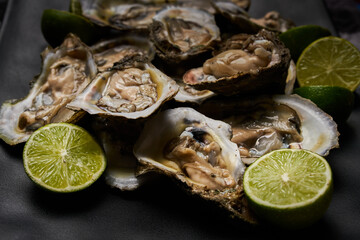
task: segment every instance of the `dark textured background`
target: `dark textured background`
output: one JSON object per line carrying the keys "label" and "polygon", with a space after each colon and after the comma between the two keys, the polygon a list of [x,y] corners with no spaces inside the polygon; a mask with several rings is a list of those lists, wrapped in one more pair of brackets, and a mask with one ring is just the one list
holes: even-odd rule
{"label": "dark textured background", "polygon": [[330,18],[331,18],[336,29],[340,37],[344,38],[348,40],[354,44],[360,50],[360,0],[325,0],[325,4],[329,12]]}
{"label": "dark textured background", "polygon": [[[134,192],[122,192],[109,188],[102,179],[86,190],[78,193],[61,195],[50,193],[36,187],[26,175],[23,169],[22,160],[23,143],[13,148],[0,141],[0,239],[152,239],[314,239],[360,239],[360,161],[360,131],[359,127],[360,109],[358,101],[354,110],[346,124],[340,128],[340,149],[332,150],[327,158],[333,170],[334,182],[334,193],[332,203],[322,219],[316,224],[302,231],[288,232],[273,228],[249,226],[226,217],[216,209],[210,208],[204,202],[186,195],[172,183],[162,178]],[[11,9],[0,33],[0,103],[8,99],[24,97],[28,93],[30,80],[39,73],[41,64],[39,55],[46,45],[40,30],[40,22],[42,11],[47,8],[67,10],[69,1],[51,0],[16,0],[9,1]],[[297,25],[316,24],[330,29],[335,34],[343,29],[333,27],[323,1],[319,0],[254,0],[249,13],[255,17],[260,17],[270,10],[277,10],[285,17],[293,20]],[[344,21],[352,16],[346,13],[340,19]],[[4,6],[4,1],[0,0],[0,6]]]}

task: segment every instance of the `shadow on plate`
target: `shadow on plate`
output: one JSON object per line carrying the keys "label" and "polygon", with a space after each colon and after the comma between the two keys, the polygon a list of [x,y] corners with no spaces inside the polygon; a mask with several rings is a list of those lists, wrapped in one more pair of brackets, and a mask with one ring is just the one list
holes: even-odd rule
{"label": "shadow on plate", "polygon": [[33,188],[29,190],[30,191],[30,197],[31,201],[35,207],[38,207],[41,211],[45,211],[49,214],[59,215],[74,214],[79,213],[86,212],[94,208],[102,202],[106,194],[106,188],[103,177],[100,177],[97,181],[87,188],[83,190],[77,192],[69,193],[58,193],[49,191],[38,186],[33,183]]}
{"label": "shadow on plate", "polygon": [[273,226],[259,225],[253,225],[236,218],[232,218],[225,210],[219,208],[204,200],[186,193],[180,189],[175,182],[170,180],[164,176],[160,176],[152,181],[147,183],[138,189],[132,192],[122,192],[115,189],[110,189],[111,194],[114,194],[123,200],[139,202],[149,208],[154,209],[158,214],[153,218],[163,216],[167,217],[170,214],[177,219],[176,222],[181,222],[182,227],[194,228],[194,223],[196,227],[196,231],[202,232],[206,236],[212,236],[212,239],[230,239],[237,235],[239,239],[254,239],[278,238],[305,239],[311,236],[311,238],[319,238],[336,239],[335,235],[332,231],[331,223],[324,218],[319,221],[315,224],[307,228],[299,230],[285,230]]}
{"label": "shadow on plate", "polygon": [[1,149],[8,154],[11,158],[18,159],[22,161],[22,157],[24,145],[25,145],[24,143],[18,144],[13,146],[9,145],[2,140],[0,138],[0,141]]}

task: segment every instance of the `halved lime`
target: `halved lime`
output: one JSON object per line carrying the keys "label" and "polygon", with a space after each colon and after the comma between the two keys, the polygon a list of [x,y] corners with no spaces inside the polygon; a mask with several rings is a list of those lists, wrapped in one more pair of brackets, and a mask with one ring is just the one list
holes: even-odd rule
{"label": "halved lime", "polygon": [[72,192],[84,189],[89,186],[97,180],[105,170],[106,164],[105,156],[102,149],[98,144],[86,130],[76,125],[65,123],[52,123],[40,128],[33,133],[26,143],[23,152],[23,159],[25,171],[32,180],[39,185],[51,191],[60,192]]}
{"label": "halved lime", "polygon": [[331,32],[327,29],[323,27],[316,25],[301,25],[303,26],[294,27],[279,35],[280,40],[284,42],[285,45],[290,51],[292,59],[296,62],[299,57],[304,49],[310,44],[317,39],[331,35]]}
{"label": "halved lime", "polygon": [[325,37],[315,41],[306,48],[302,53],[297,63],[297,78],[300,86],[325,85],[343,87],[353,91],[357,88],[360,83],[360,51],[348,41],[344,39],[336,37]]}
{"label": "halved lime", "polygon": [[354,103],[354,93],[348,89],[342,87],[332,86],[307,86],[294,89],[294,93],[295,93],[305,98],[309,99],[313,102],[320,108],[327,113],[332,116],[337,123],[342,123],[346,121],[350,115],[353,109]]}
{"label": "halved lime", "polygon": [[306,150],[292,149],[281,149],[269,153],[261,157],[257,160],[245,171],[244,178],[244,190],[250,206],[258,216],[268,222],[282,227],[293,228],[301,228],[309,225],[321,218],[330,204],[332,192],[332,173],[329,165],[324,158],[312,152]]}

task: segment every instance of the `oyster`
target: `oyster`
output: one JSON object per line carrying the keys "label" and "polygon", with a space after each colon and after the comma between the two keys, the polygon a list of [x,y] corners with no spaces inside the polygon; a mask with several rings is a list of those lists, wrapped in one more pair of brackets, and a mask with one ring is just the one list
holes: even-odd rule
{"label": "oyster", "polygon": [[234,215],[253,222],[255,221],[251,216],[247,209],[243,194],[241,182],[245,167],[240,158],[240,155],[236,144],[230,141],[231,135],[231,129],[229,125],[223,122],[211,119],[203,115],[191,108],[175,108],[160,113],[146,123],[144,128],[139,138],[134,147],[134,153],[142,166],[142,172],[153,171],[159,172],[177,180],[187,191],[218,204],[228,210]]}
{"label": "oyster", "polygon": [[57,122],[75,122],[84,112],[68,110],[65,106],[71,101],[89,84],[96,73],[97,69],[91,53],[87,46],[81,42],[78,38],[70,34],[59,47],[54,49],[48,47],[41,55],[43,63],[41,74],[35,80],[28,96],[20,100],[13,100],[5,102],[2,106],[0,112],[0,135],[3,140],[9,144],[13,145],[19,143],[24,142],[28,139],[32,132],[48,123]]}
{"label": "oyster", "polygon": [[135,55],[142,55],[147,57],[150,61],[154,58],[155,52],[153,44],[146,38],[133,34],[129,34],[124,36],[102,41],[96,44],[91,47],[96,63],[98,67],[99,71],[103,71],[107,70],[111,68],[115,62],[120,62],[123,58]]}
{"label": "oyster", "polygon": [[218,15],[218,21],[221,29],[226,32],[245,33],[256,33],[264,28],[271,31],[280,32],[284,32],[290,28],[295,26],[293,22],[285,19],[281,17],[279,13],[275,11],[271,11],[267,13],[264,17],[257,19],[251,18],[245,10],[241,7],[231,1],[214,1],[213,5]]}
{"label": "oyster", "polygon": [[119,62],[110,70],[99,73],[88,87],[71,102],[66,107],[76,110],[84,110],[91,114],[95,114],[120,117],[124,117],[130,119],[144,118],[150,115],[161,106],[161,104],[170,99],[177,93],[178,89],[176,82],[160,71],[150,63],[141,55],[135,55],[126,57]]}
{"label": "oyster", "polygon": [[147,31],[148,28],[152,21],[153,16],[161,9],[166,1],[140,1],[140,0],[129,3],[128,1],[120,0],[80,0],[82,10],[82,14],[96,24],[103,26],[109,26],[116,29],[121,30],[132,30]]}
{"label": "oyster", "polygon": [[219,99],[215,101],[210,100],[199,107],[199,111],[213,118],[221,120],[231,125],[233,132],[232,142],[237,143],[243,161],[248,163],[265,154],[273,150],[284,148],[300,148],[309,150],[317,153],[325,157],[332,148],[338,147],[338,135],[337,126],[331,117],[320,109],[309,100],[302,98],[297,95],[275,95],[273,96],[261,96],[249,98],[235,98]]}
{"label": "oyster", "polygon": [[261,30],[258,34],[250,36],[242,45],[242,49],[231,49],[220,53],[214,57],[206,61],[203,65],[203,67],[192,69],[185,73],[183,77],[183,81],[196,89],[201,90],[207,89],[216,93],[227,95],[240,94],[258,94],[264,92],[268,93],[273,92],[284,92],[286,83],[287,72],[291,58],[289,50],[284,45],[277,37],[275,33],[265,30]]}
{"label": "oyster", "polygon": [[192,58],[198,57],[212,49],[215,43],[220,40],[220,31],[215,22],[214,16],[208,13],[208,12],[196,9],[181,7],[169,7],[162,10],[153,17],[153,22],[150,27],[150,36],[156,48],[157,54],[159,57],[167,62],[173,62],[177,63]]}

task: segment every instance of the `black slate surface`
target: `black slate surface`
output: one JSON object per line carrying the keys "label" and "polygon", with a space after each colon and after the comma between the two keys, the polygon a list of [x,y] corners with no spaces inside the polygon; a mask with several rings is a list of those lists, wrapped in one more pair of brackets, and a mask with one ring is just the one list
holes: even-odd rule
{"label": "black slate surface", "polygon": [[[227,218],[219,210],[211,208],[202,201],[186,195],[164,177],[145,186],[134,192],[122,192],[109,188],[102,179],[85,191],[72,194],[59,195],[48,192],[36,187],[26,175],[23,169],[22,160],[23,144],[12,147],[0,141],[0,239],[263,239],[267,238],[292,239],[360,239],[360,159],[360,132],[359,128],[360,110],[357,97],[356,106],[346,125],[340,128],[340,149],[332,150],[327,158],[333,170],[334,180],[334,191],[333,200],[327,212],[317,224],[301,231],[288,232],[280,229],[252,226]],[[23,97],[28,93],[30,80],[39,73],[41,64],[39,54],[47,45],[40,32],[40,22],[42,11],[47,8],[67,10],[68,1],[40,0],[35,1],[15,0],[9,2],[11,10],[4,27],[0,41],[0,102],[10,99]],[[293,20],[297,25],[308,24],[317,24],[328,28],[336,34],[322,1],[318,0],[271,0],[253,0],[249,13],[255,17],[263,16],[268,10],[277,10],[285,17]]]}

